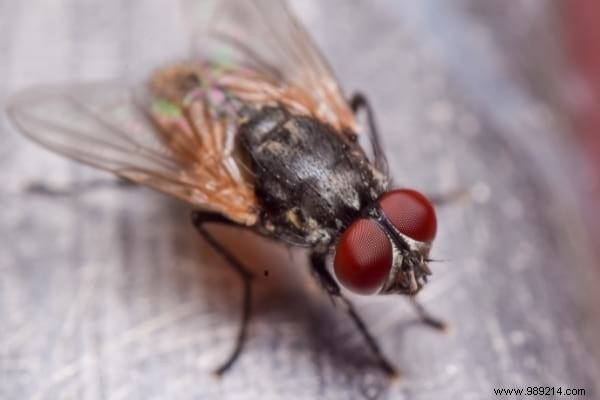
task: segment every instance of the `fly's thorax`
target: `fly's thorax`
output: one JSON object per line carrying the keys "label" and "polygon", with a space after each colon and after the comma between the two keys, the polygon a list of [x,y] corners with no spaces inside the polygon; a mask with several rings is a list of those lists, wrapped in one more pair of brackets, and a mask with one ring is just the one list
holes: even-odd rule
{"label": "fly's thorax", "polygon": [[281,107],[266,107],[257,111],[239,127],[239,144],[250,160],[249,166],[254,174],[254,182],[257,197],[262,210],[263,229],[271,235],[297,245],[311,246],[333,242],[345,228],[360,215],[363,209],[374,201],[384,190],[383,183],[374,172],[374,168],[359,146],[342,133],[314,118],[292,115]]}

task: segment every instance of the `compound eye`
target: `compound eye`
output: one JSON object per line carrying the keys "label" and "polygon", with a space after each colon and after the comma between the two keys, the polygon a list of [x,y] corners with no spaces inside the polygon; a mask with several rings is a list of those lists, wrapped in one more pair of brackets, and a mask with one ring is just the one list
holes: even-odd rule
{"label": "compound eye", "polygon": [[337,245],[334,261],[334,270],[337,277],[344,287],[356,293],[365,295],[375,293],[384,283],[389,273],[392,263],[393,255],[391,243],[387,236],[374,221],[366,219],[359,219],[352,223],[342,235]]}
{"label": "compound eye", "polygon": [[437,222],[434,208],[429,200],[422,193],[412,190],[404,189],[387,192],[379,198],[379,204],[385,215],[399,232],[415,240],[423,242],[430,242],[435,238],[437,227]]}

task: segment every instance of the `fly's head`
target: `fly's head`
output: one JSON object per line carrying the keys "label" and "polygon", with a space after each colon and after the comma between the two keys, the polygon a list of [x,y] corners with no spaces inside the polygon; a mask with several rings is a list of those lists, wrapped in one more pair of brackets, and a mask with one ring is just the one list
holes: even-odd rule
{"label": "fly's head", "polygon": [[428,266],[428,258],[432,242],[436,234],[437,224],[435,212],[431,202],[422,194],[414,190],[400,189],[384,193],[365,213],[364,217],[355,220],[342,234],[337,244],[334,262],[334,270],[337,277],[344,287],[358,294],[386,294],[393,293],[414,295],[422,288],[431,272]]}

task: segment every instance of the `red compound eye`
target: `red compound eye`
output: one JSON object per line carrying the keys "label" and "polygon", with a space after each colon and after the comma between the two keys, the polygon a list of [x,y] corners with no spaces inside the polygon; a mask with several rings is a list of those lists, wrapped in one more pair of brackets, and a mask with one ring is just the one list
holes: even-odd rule
{"label": "red compound eye", "polygon": [[334,261],[334,271],[340,282],[348,289],[359,294],[372,294],[378,290],[387,278],[391,267],[393,255],[391,243],[387,236],[374,220],[360,219],[352,223],[342,235],[337,245]]}
{"label": "red compound eye", "polygon": [[430,242],[434,239],[437,228],[437,223],[434,209],[430,201],[422,194],[416,191],[407,189],[402,189],[388,192],[381,196],[379,200],[379,204],[385,215],[396,228],[401,233],[415,240],[423,242]]}

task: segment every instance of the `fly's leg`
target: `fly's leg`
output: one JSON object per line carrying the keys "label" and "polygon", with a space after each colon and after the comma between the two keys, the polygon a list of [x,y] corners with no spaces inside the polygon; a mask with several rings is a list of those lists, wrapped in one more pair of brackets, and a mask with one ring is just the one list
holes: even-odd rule
{"label": "fly's leg", "polygon": [[[366,96],[361,93],[355,93],[350,100],[350,106],[354,114],[358,113],[361,109],[365,110],[370,133],[370,139],[372,146],[376,165],[387,174],[387,163],[381,145],[381,141],[378,129],[376,123],[373,110]],[[412,304],[423,323],[436,329],[441,330],[445,330],[447,326],[444,322],[437,318],[432,316],[421,303],[411,296],[410,299]],[[470,195],[469,191],[460,189],[440,195],[429,197],[434,205],[441,206],[458,202]]]}
{"label": "fly's leg", "polygon": [[389,362],[382,352],[375,338],[372,336],[364,322],[355,309],[351,301],[342,294],[340,287],[326,267],[326,255],[324,254],[315,252],[310,254],[310,259],[312,270],[314,274],[325,291],[335,300],[339,300],[354,323],[365,340],[370,349],[376,358],[379,365],[386,374],[393,377],[398,376],[398,373],[394,366]]}
{"label": "fly's leg", "polygon": [[388,169],[387,160],[383,151],[381,141],[374,114],[374,112],[367,98],[364,94],[357,92],[351,98],[349,104],[354,114],[357,114],[360,110],[364,110],[366,113],[369,130],[369,138],[371,143],[375,166],[382,172],[388,176]]}
{"label": "fly's leg", "polygon": [[427,196],[434,206],[439,207],[443,207],[451,205],[456,205],[463,202],[471,200],[472,196],[472,191],[464,188],[460,188],[440,194]]}
{"label": "fly's leg", "polygon": [[443,331],[447,331],[447,324],[442,320],[435,317],[413,296],[409,296],[412,305],[420,318],[421,322],[428,326],[437,330]]}
{"label": "fly's leg", "polygon": [[[352,111],[355,115],[363,109],[366,113],[369,130],[369,138],[371,143],[375,166],[389,178],[389,172],[387,160],[383,151],[381,137],[377,125],[373,109],[368,99],[364,94],[357,92],[351,98],[349,102]],[[438,195],[428,197],[435,206],[444,206],[458,203],[470,199],[472,195],[471,190],[462,188]]]}
{"label": "fly's leg", "polygon": [[83,194],[90,191],[115,188],[124,189],[136,187],[134,183],[124,179],[110,180],[112,179],[94,179],[73,183],[63,187],[56,187],[43,182],[32,182],[26,185],[23,190],[28,194],[52,197],[65,197]]}
{"label": "fly's leg", "polygon": [[220,376],[228,370],[235,362],[241,353],[246,337],[248,323],[251,312],[251,283],[253,275],[249,270],[205,229],[205,224],[212,223],[240,227],[245,227],[235,223],[216,213],[198,211],[194,211],[191,216],[192,222],[197,231],[212,248],[224,258],[232,269],[237,272],[241,279],[243,284],[243,298],[240,328],[238,334],[234,348],[228,357],[214,373]]}

